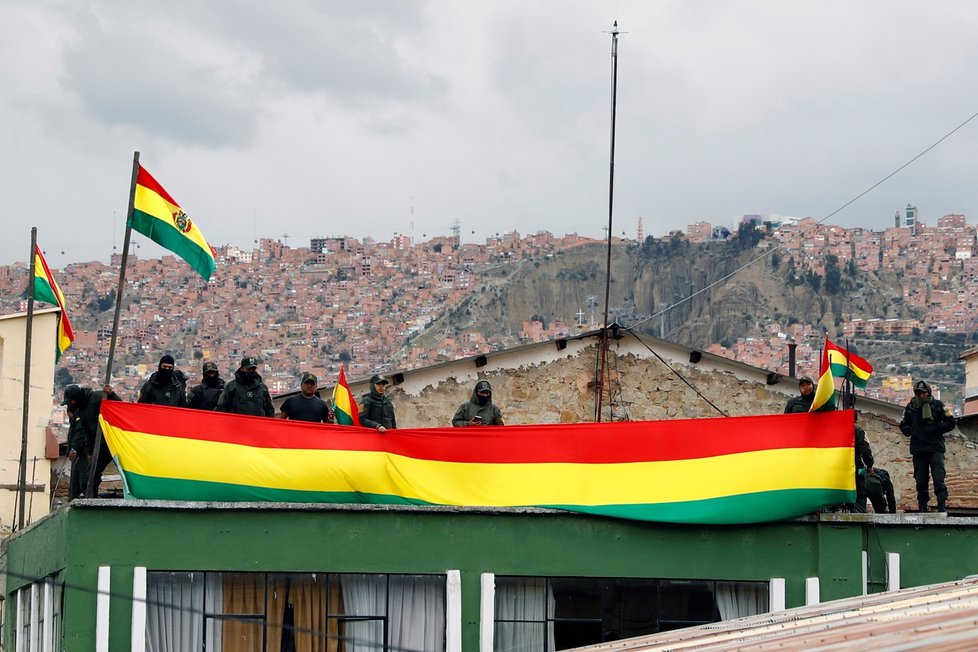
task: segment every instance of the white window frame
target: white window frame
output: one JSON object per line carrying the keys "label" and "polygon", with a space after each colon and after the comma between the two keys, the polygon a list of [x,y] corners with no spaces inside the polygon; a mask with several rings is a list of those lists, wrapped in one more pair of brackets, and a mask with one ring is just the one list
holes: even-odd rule
{"label": "white window frame", "polygon": [[[462,598],[461,575],[460,570],[447,570],[444,575],[446,596],[445,615],[445,652],[462,652]],[[131,624],[131,652],[146,652],[147,607],[146,600],[148,588],[148,574],[155,571],[150,571],[145,567],[134,567],[133,580],[133,594]],[[384,575],[409,575],[412,573],[380,573]],[[233,571],[199,571],[207,573],[235,572]],[[281,574],[268,571],[258,571],[266,573]],[[106,575],[106,585],[109,580]],[[102,577],[100,571],[100,585]],[[490,636],[492,631],[490,622]],[[493,606],[490,601],[490,610]]]}
{"label": "white window frame", "polygon": [[57,575],[49,576],[18,589],[12,597],[15,609],[14,624],[14,652],[37,652],[55,650],[61,629],[60,593],[57,589]]}

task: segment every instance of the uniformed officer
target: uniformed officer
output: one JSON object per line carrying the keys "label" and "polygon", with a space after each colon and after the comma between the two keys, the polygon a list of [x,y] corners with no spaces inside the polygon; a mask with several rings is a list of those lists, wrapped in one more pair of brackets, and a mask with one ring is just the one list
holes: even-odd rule
{"label": "uniformed officer", "polygon": [[241,364],[233,379],[226,384],[217,404],[216,411],[247,415],[272,417],[275,411],[271,399],[269,391],[257,371],[258,360],[254,357],[248,355],[242,359]]}

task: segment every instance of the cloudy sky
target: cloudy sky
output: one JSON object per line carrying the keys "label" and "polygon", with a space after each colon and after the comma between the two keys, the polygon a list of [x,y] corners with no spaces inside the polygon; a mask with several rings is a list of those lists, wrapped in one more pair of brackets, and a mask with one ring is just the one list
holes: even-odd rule
{"label": "cloudy sky", "polygon": [[[640,215],[646,234],[660,235],[701,219],[722,224],[745,212],[822,218],[978,113],[978,2],[877,0],[604,1],[329,2],[321,0],[237,1],[0,0],[0,185],[4,209],[0,264],[26,259],[33,224],[53,267],[77,260],[105,260],[122,243],[133,152],[195,220],[211,243],[251,247],[257,238],[287,236],[294,246],[316,236],[347,235],[387,240],[399,232],[421,239],[447,234],[458,219],[465,242],[512,229],[601,236],[607,223],[611,75],[609,27],[617,19],[620,35],[614,231],[634,237]],[[978,222],[978,118],[830,222],[878,229],[892,224],[894,211],[913,202],[926,223],[956,211]],[[158,256],[164,251],[143,237],[139,256]]]}

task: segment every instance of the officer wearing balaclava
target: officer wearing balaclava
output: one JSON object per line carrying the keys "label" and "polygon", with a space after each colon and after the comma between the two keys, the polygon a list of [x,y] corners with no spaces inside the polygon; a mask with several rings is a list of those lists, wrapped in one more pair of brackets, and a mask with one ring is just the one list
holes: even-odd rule
{"label": "officer wearing balaclava", "polygon": [[140,390],[137,402],[157,405],[183,407],[188,407],[182,374],[175,369],[175,360],[173,356],[167,354],[161,357],[157,371],[151,375],[150,379],[143,384]]}

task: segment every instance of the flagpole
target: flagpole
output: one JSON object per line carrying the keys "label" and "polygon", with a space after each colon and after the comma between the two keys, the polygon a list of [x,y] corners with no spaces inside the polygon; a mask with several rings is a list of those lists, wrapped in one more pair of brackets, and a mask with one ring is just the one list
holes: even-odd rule
{"label": "flagpole", "polygon": [[25,353],[22,422],[22,435],[18,479],[18,511],[17,528],[22,529],[24,525],[26,490],[26,473],[29,421],[30,376],[31,364],[32,327],[33,323],[35,263],[36,259],[36,244],[37,228],[32,226],[28,286],[28,298],[25,337]]}
{"label": "flagpole", "polygon": [[[614,182],[615,141],[616,123],[618,56],[618,26],[616,20],[611,31],[612,39],[612,85],[610,151],[609,189],[607,243],[606,281],[604,307],[604,319],[601,335],[598,380],[596,388],[595,422],[602,422],[602,405],[603,395],[606,388],[609,393],[609,406],[611,395],[610,383],[605,383],[605,370],[609,344],[609,327],[608,323],[611,271]],[[612,420],[614,415],[609,415]]]}
{"label": "flagpole", "polygon": [[131,234],[131,226],[139,161],[139,151],[134,151],[129,201],[127,211],[126,225],[122,255],[120,266],[120,272],[113,323],[113,328],[110,341],[110,347],[107,361],[104,385],[110,384],[119,325],[125,284],[125,278]]}
{"label": "flagpole", "polygon": [[[110,345],[103,386],[110,385],[122,306],[126,272],[131,234],[131,226],[139,164],[139,151],[134,151],[129,200],[127,210],[126,224],[119,279]],[[86,497],[94,497],[94,479],[102,442],[102,435],[101,428],[97,427],[94,445],[93,456],[89,469],[89,475],[85,493]]]}
{"label": "flagpole", "polygon": [[848,339],[845,339],[846,359],[846,371],[843,383],[843,409],[849,409],[854,407],[854,390],[851,378],[850,347]]}

